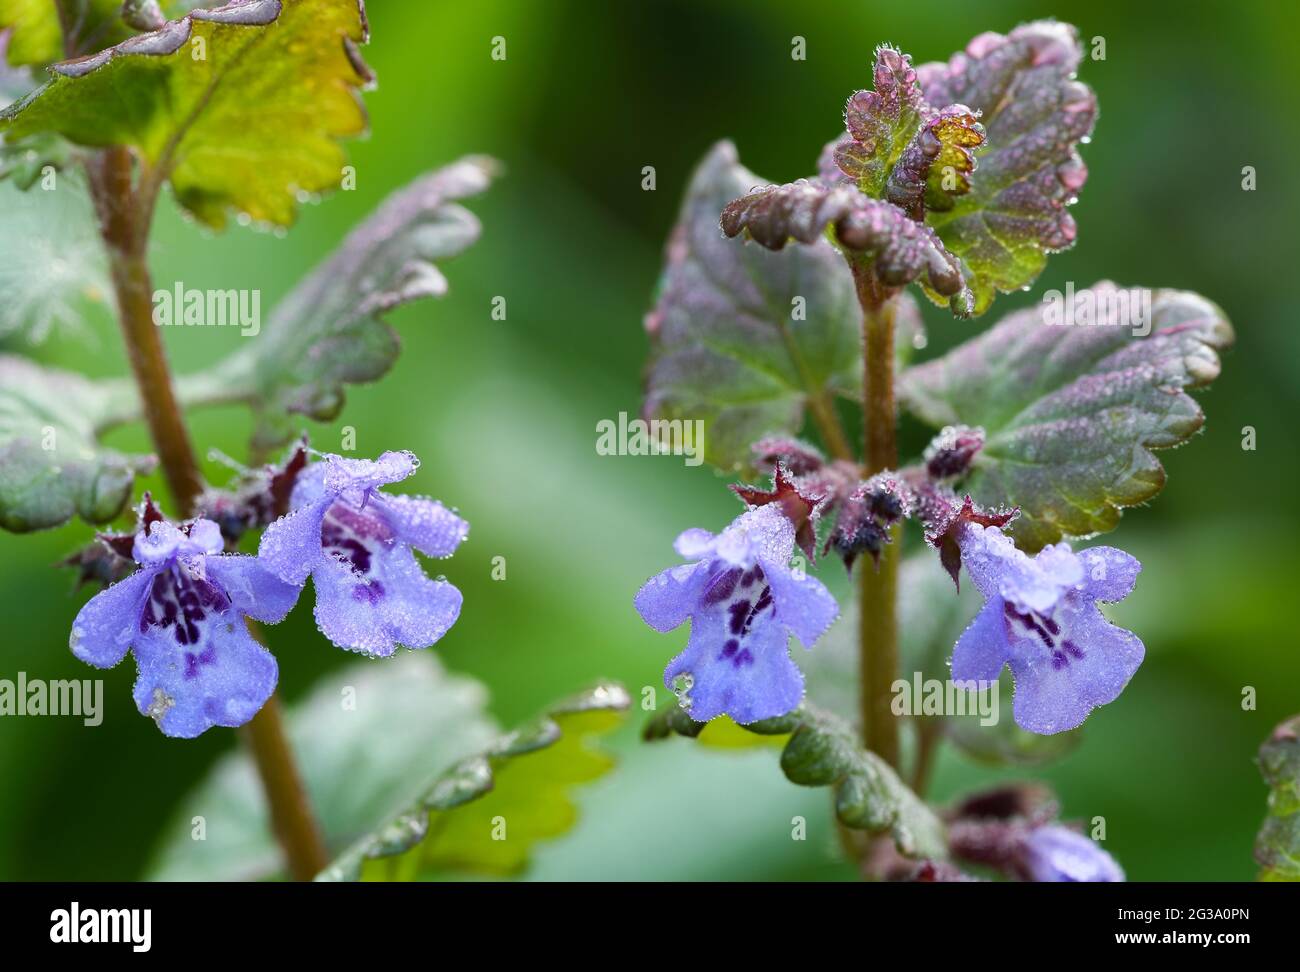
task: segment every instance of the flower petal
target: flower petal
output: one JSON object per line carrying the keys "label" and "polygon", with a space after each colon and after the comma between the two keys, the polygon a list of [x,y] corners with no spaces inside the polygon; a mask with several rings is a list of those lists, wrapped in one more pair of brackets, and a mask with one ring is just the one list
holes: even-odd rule
{"label": "flower petal", "polygon": [[671,631],[684,623],[699,604],[711,575],[709,562],[679,565],[664,571],[649,580],[637,593],[633,603],[647,625],[661,632]]}
{"label": "flower petal", "polygon": [[674,549],[683,558],[689,560],[701,560],[713,552],[716,537],[710,531],[700,528],[691,528],[682,532],[674,542]]}
{"label": "flower petal", "polygon": [[365,491],[405,479],[414,473],[420,462],[410,451],[387,451],[374,460],[353,459],[331,454],[325,456],[324,486],[326,491],[337,494],[346,491]]}
{"label": "flower petal", "polygon": [[992,596],[959,638],[954,648],[951,664],[952,680],[956,682],[975,681],[993,682],[997,680],[1009,657],[1010,651],[1004,621],[1004,603],[1001,597]]}
{"label": "flower petal", "polygon": [[1050,824],[1034,828],[1025,839],[1021,855],[1025,876],[1030,880],[1040,882],[1123,882],[1124,874],[1117,862],[1104,850],[1085,836],[1060,825]]}
{"label": "flower petal", "polygon": [[291,610],[301,592],[301,587],[282,580],[267,569],[257,557],[233,554],[208,557],[205,566],[207,579],[223,590],[236,610],[240,613],[266,623],[279,623]]}
{"label": "flower petal", "polygon": [[427,648],[441,638],[458,618],[462,602],[461,592],[449,582],[429,580],[407,546],[400,544],[371,559],[367,574],[357,574],[333,557],[322,558],[312,575],[317,594],[315,617],[322,632],[337,646],[375,656],[390,656],[399,644],[412,648]]}
{"label": "flower petal", "polygon": [[1098,546],[1080,552],[1079,556],[1084,568],[1085,578],[1083,582],[1086,593],[1094,599],[1109,602],[1120,601],[1132,592],[1142,565],[1135,557],[1117,548],[1106,546]]}
{"label": "flower petal", "polygon": [[70,639],[70,648],[77,658],[98,668],[111,668],[122,660],[139,631],[141,613],[158,568],[145,567],[97,594],[81,608],[73,622]]}
{"label": "flower petal", "polygon": [[1051,734],[1075,728],[1084,721],[1093,708],[1113,701],[1127,684],[1143,660],[1145,647],[1136,635],[1107,621],[1093,602],[1076,594],[1055,615],[1074,650],[1063,661],[1044,651],[1014,651],[1010,663],[1015,680],[1014,716],[1018,725],[1031,732]]}
{"label": "flower petal", "polygon": [[799,705],[803,695],[803,676],[788,654],[788,635],[784,626],[769,619],[746,635],[741,648],[730,638],[724,611],[713,611],[693,617],[691,636],[686,649],[672,660],[665,671],[665,685],[672,690],[675,677],[689,674],[693,683],[686,695],[690,702],[687,711],[693,719],[703,722],[723,714],[730,715],[737,723],[744,724],[785,714]]}
{"label": "flower petal", "polygon": [[258,558],[268,570],[286,582],[301,586],[323,558],[321,535],[322,523],[327,509],[334,499],[323,493],[314,503],[295,509],[269,525],[264,532],[259,545]]}
{"label": "flower petal", "polygon": [[981,593],[987,598],[1000,595],[1022,611],[1048,612],[1072,588],[1083,580],[1082,566],[1067,544],[1048,545],[1033,560],[1014,546],[1014,542],[997,528],[964,522],[958,535],[963,565]]}
{"label": "flower petal", "polygon": [[189,544],[195,551],[210,555],[221,553],[224,548],[224,541],[219,526],[213,521],[203,518],[198,518],[191,523],[188,536]]}
{"label": "flower petal", "polygon": [[235,610],[209,616],[200,641],[191,645],[180,645],[167,629],[152,629],[135,641],[135,655],[139,671],[133,694],[140,713],[153,717],[164,735],[192,739],[214,725],[230,727],[241,726],[254,716],[274,691],[278,676],[277,662],[249,633],[242,616]]}
{"label": "flower petal", "polygon": [[776,618],[790,630],[806,648],[811,648],[830,626],[839,614],[838,604],[823,583],[801,571],[797,574],[789,568],[785,562],[775,562],[761,555],[759,561],[776,606]]}
{"label": "flower petal", "polygon": [[469,524],[438,501],[424,497],[376,493],[371,501],[380,510],[397,537],[427,556],[441,558],[450,557],[461,542],[468,536]]}

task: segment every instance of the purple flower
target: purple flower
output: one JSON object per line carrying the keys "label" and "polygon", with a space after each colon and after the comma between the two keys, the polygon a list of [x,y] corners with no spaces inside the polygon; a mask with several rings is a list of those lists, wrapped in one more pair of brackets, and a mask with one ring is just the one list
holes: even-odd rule
{"label": "purple flower", "polygon": [[1033,828],[1023,839],[1018,849],[1017,860],[1018,868],[1025,880],[1040,882],[1121,882],[1125,880],[1124,873],[1118,864],[1109,854],[1088,838],[1064,826],[1050,824]]}
{"label": "purple flower", "polygon": [[335,645],[374,656],[390,656],[399,644],[414,648],[426,648],[441,638],[458,618],[462,601],[460,590],[444,580],[430,580],[414,557],[412,548],[430,557],[448,558],[468,533],[468,524],[440,503],[428,498],[383,493],[378,487],[408,478],[420,464],[414,455],[404,452],[386,452],[373,462],[328,455],[301,473],[293,491],[290,512],[267,527],[260,542],[259,561],[284,581],[301,587],[310,575],[316,587],[315,618],[320,629]]}
{"label": "purple flower", "polygon": [[153,521],[135,537],[132,555],[141,569],[93,597],[79,612],[72,626],[70,646],[76,657],[99,668],[114,667],[132,650],[139,670],[133,696],[141,713],[153,717],[164,734],[192,739],[214,725],[233,727],[244,724],[261,708],[276,686],[278,671],[274,658],[248,634],[245,616],[272,623],[282,620],[296,602],[298,589],[269,574],[253,557],[224,553],[219,527],[207,519],[197,519],[179,528],[164,521]]}
{"label": "purple flower", "polygon": [[1113,547],[1095,547],[1075,554],[1065,542],[1045,547],[1032,559],[1022,552],[999,529],[968,522],[961,524],[956,538],[968,573],[986,600],[985,606],[957,641],[952,660],[953,680],[996,681],[1004,664],[1009,664],[1015,680],[1014,718],[1021,728],[1040,734],[1052,734],[1080,726],[1092,709],[1116,699],[1145,656],[1143,643],[1131,632],[1111,624],[1100,612],[1097,601],[1120,601],[1132,591],[1141,565],[1135,558]]}
{"label": "purple flower", "polygon": [[665,684],[671,689],[677,676],[690,675],[687,712],[697,721],[706,721],[725,713],[742,725],[783,714],[800,705],[804,679],[787,652],[790,633],[810,648],[837,617],[838,606],[823,584],[789,567],[797,530],[778,502],[748,510],[717,537],[702,529],[689,529],[678,537],[674,549],[692,563],[665,570],[644,585],[635,598],[635,607],[649,626],[666,633],[691,618],[691,635],[686,649],[672,660],[665,671]]}

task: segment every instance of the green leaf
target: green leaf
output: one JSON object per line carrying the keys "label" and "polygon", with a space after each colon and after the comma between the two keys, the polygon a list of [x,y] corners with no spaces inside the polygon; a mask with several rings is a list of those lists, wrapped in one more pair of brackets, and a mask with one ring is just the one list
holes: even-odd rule
{"label": "green leaf", "polygon": [[679,218],[667,245],[667,260],[655,306],[645,321],[653,343],[644,413],[647,418],[704,421],[706,459],[728,471],[748,468],[751,444],[766,435],[793,435],[802,427],[805,407],[829,408],[832,396],[857,387],[861,316],[848,266],[825,239],[778,253],[721,237],[718,217],[726,205],[765,181],[741,166],[731,143],[716,144],[693,174]]}
{"label": "green leaf", "polygon": [[[337,853],[410,802],[431,777],[488,744],[499,730],[485,712],[487,693],[478,681],[446,672],[435,655],[422,651],[384,660],[355,662],[320,684],[288,713],[288,734],[329,849]],[[203,783],[180,802],[175,819],[165,832],[149,876],[153,880],[257,880],[283,874],[281,854],[271,832],[262,788],[250,756],[242,747],[220,760]],[[195,838],[196,817],[202,817],[203,839]]]}
{"label": "green leaf", "polygon": [[1259,750],[1259,764],[1261,773],[1270,790],[1268,798],[1268,814],[1255,843],[1255,856],[1262,869],[1259,876],[1261,881],[1300,881],[1300,715],[1281,723]]}
{"label": "green leaf", "polygon": [[125,455],[100,445],[96,434],[112,415],[117,397],[107,384],[94,382],[74,373],[43,367],[22,357],[0,354],[0,526],[10,531],[24,532],[61,525],[76,514],[94,524],[114,519],[130,499],[134,475],[148,473],[154,466],[153,457]]}
{"label": "green leaf", "polygon": [[368,39],[364,11],[358,0],[252,0],[194,12],[151,33],[137,35],[91,56],[54,65],[52,81],[0,113],[0,127],[11,139],[53,131],[76,143],[93,146],[124,144],[136,148],[151,172],[169,179],[179,203],[210,228],[223,228],[230,207],[255,220],[281,225],[291,223],[299,196],[338,187],[346,158],[337,140],[364,132],[367,120],[355,89],[372,79],[356,48]]}
{"label": "green leaf", "polygon": [[[1163,488],[1166,472],[1150,450],[1174,447],[1188,440],[1203,424],[1204,414],[1186,390],[1207,385],[1220,373],[1219,350],[1233,342],[1233,329],[1220,309],[1200,296],[1183,291],[1121,291],[1108,282],[1073,295],[1075,308],[1093,308],[1096,323],[1055,326],[1048,323],[1053,303],[1013,313],[995,327],[939,358],[904,371],[898,381],[900,400],[913,414],[937,427],[961,424],[984,427],[988,437],[963,488],[983,507],[1019,506],[1022,514],[1006,528],[1022,549],[1032,552],[1067,535],[1082,536],[1115,528],[1122,508],[1148,501]],[[1139,327],[1129,315],[1148,293],[1151,311]]]}
{"label": "green leaf", "polygon": [[477,239],[481,227],[475,216],[452,201],[484,191],[497,167],[490,158],[468,157],[421,178],[390,196],[368,219],[352,231],[337,251],[299,284],[277,308],[261,330],[239,350],[207,372],[178,379],[182,398],[195,403],[211,398],[248,400],[257,412],[254,446],[268,449],[284,443],[297,433],[300,415],[323,421],[334,418],[344,406],[344,385],[377,380],[386,373],[398,356],[399,338],[382,318],[388,311],[418,298],[442,296],[448,284],[433,262],[454,257]]}
{"label": "green leaf", "polygon": [[[831,786],[834,790],[836,816],[840,822],[851,829],[890,833],[899,851],[910,857],[936,859],[948,856],[944,826],[931,809],[902,782],[895,771],[874,753],[863,749],[847,720],[805,704],[788,715],[741,727],[762,736],[789,736],[779,760],[784,773],[791,782],[805,786]],[[647,739],[662,739],[673,732],[693,738],[703,730],[702,724],[666,712],[652,721],[645,734]]]}
{"label": "green leaf", "polygon": [[456,870],[508,875],[525,868],[533,845],[566,832],[578,816],[569,792],[574,786],[597,779],[612,769],[614,759],[592,745],[593,738],[617,727],[630,703],[626,690],[616,684],[602,684],[553,708],[540,720],[505,736],[480,755],[464,759],[421,790],[383,826],[363,836],[320,875],[317,880],[395,879],[399,880],[426,879],[441,872]]}
{"label": "green leaf", "polygon": [[946,198],[935,192],[926,197],[931,206],[952,204],[946,211],[931,208],[925,218],[950,250],[964,261],[977,315],[986,311],[998,291],[1009,292],[1029,285],[1043,269],[1048,255],[1074,244],[1076,224],[1066,211],[1086,179],[1086,170],[1074,147],[1089,136],[1096,116],[1096,98],[1089,87],[1073,79],[1083,54],[1076,28],[1053,20],[1023,24],[1005,36],[983,33],[947,63],[922,64],[916,71],[924,96],[931,105],[961,104],[977,111],[988,137],[984,148],[975,150],[976,162],[969,193]]}

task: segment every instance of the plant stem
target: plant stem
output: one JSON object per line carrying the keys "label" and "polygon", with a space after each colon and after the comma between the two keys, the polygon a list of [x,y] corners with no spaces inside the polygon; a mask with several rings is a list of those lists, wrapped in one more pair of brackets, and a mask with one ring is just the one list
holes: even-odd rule
{"label": "plant stem", "polygon": [[[173,388],[169,367],[152,311],[152,286],[147,261],[147,240],[159,181],[156,174],[143,170],[138,188],[133,185],[133,161],[129,148],[118,146],[100,151],[87,162],[89,181],[110,263],[121,330],[142,403],[144,415],[166,480],[181,518],[193,516],[195,503],[203,489],[203,481]],[[312,810],[303,788],[283,728],[277,697],[273,696],[245,728],[267,796],[276,835],[283,846],[291,873],[298,879],[309,879],[326,866],[328,859]]]}
{"label": "plant stem", "polygon": [[195,455],[174,394],[169,369],[157,327],[152,319],[152,286],[146,259],[148,229],[132,185],[132,161],[129,149],[119,146],[104,150],[88,162],[91,189],[99,216],[101,232],[109,254],[111,274],[116,294],[119,322],[135,379],[141,394],[145,418],[161,462],[163,473],[181,516],[189,516],[203,487]]}
{"label": "plant stem", "polygon": [[[859,561],[859,614],[860,710],[864,743],[892,766],[898,767],[898,722],[891,709],[891,687],[896,678],[899,665],[897,611],[897,584],[900,532],[897,526],[891,528],[891,542],[885,544],[877,566],[864,557]],[[896,419],[894,392],[894,355],[895,301],[884,293],[870,266],[851,260],[863,321],[864,369],[863,402],[865,441],[864,478],[897,466]]]}
{"label": "plant stem", "polygon": [[292,750],[286,735],[278,695],[272,695],[258,713],[245,727],[246,737],[266,793],[274,832],[284,851],[293,879],[300,881],[309,881],[329,864],[329,860],[312,813],[308,796],[298,774]]}

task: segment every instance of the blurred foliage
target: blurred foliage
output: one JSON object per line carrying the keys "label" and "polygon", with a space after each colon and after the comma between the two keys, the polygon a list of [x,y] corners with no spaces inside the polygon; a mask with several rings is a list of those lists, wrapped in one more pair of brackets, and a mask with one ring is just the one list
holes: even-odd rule
{"label": "blurred foliage", "polygon": [[[597,677],[622,680],[635,700],[674,705],[659,676],[680,640],[646,629],[630,605],[639,584],[673,558],[670,541],[685,526],[719,527],[740,509],[714,473],[670,457],[599,457],[595,423],[638,408],[647,343],[641,327],[688,174],[711,144],[728,136],[754,171],[782,181],[810,173],[848,95],[867,81],[874,45],[891,40],[923,61],[946,57],[977,33],[1052,14],[1077,23],[1084,38],[1105,37],[1105,61],[1086,61],[1081,74],[1097,91],[1101,116],[1083,155],[1092,174],[1075,208],[1080,245],[1054,258],[1032,292],[1001,299],[1005,310],[1035,302],[1044,289],[1103,279],[1197,290],[1223,307],[1239,332],[1213,390],[1201,396],[1208,424],[1189,446],[1162,454],[1170,483],[1149,507],[1128,511],[1114,540],[1145,563],[1136,592],[1113,613],[1147,643],[1147,660],[1121,699],[1091,717],[1081,746],[1049,769],[990,771],[945,750],[931,792],[940,800],[999,778],[1045,777],[1059,792],[1067,818],[1106,817],[1109,849],[1133,879],[1251,879],[1251,848],[1266,796],[1252,757],[1271,727],[1300,707],[1291,619],[1295,558],[1281,539],[1295,535],[1299,332],[1277,268],[1300,206],[1300,184],[1288,177],[1300,136],[1289,102],[1300,85],[1300,65],[1290,49],[1300,10],[1277,4],[1019,2],[795,5],[772,0],[433,4],[370,0],[374,41],[365,53],[380,82],[365,98],[374,134],[350,145],[358,187],[305,208],[287,236],[235,228],[215,237],[186,222],[169,199],[159,208],[153,258],[156,286],[260,288],[269,308],[393,188],[470,151],[503,159],[507,173],[474,207],[485,227],[479,244],[445,267],[449,297],[392,314],[404,351],[385,383],[355,388],[337,421],[311,428],[317,446],[337,449],[344,426],[355,427],[358,455],[409,447],[425,461],[409,487],[458,507],[474,528],[455,558],[437,566],[466,594],[461,621],[435,649],[449,668],[486,681],[495,718],[510,726]],[[579,826],[535,855],[534,879],[844,879],[826,791],[790,786],[768,747],[728,752],[679,740],[642,745],[633,719],[612,738],[620,767],[579,795]],[[217,730],[194,742],[166,739],[130,703],[133,669],[126,665],[105,674],[105,721],[94,730],[62,717],[0,719],[0,877],[62,879],[139,877],[182,798],[238,738]],[[32,536],[0,535],[1,677],[92,677],[66,650],[69,622],[87,593],[70,595],[72,576],[48,568],[88,535],[76,525]],[[289,703],[349,659],[318,637],[305,603],[271,633]],[[97,375],[127,373],[112,319],[94,307],[84,336],[57,335],[36,348],[13,336],[3,346]],[[248,341],[233,328],[170,329],[165,337],[178,370],[194,370]],[[232,407],[198,413],[191,423],[199,446],[242,456],[251,420]],[[929,358],[982,328],[928,307]],[[149,450],[142,428],[113,433],[108,445],[125,452]],[[905,423],[903,450],[919,454],[929,432]],[[820,572],[840,597],[848,587],[831,561]],[[1259,190],[1242,192],[1242,166],[1256,166]],[[790,840],[792,817],[807,817],[808,840]],[[808,60],[790,60],[793,36],[806,37]],[[492,37],[507,38],[507,61],[490,59]],[[644,165],[656,166],[657,190],[640,189]],[[1242,451],[1243,426],[1258,430],[1258,449]],[[1242,710],[1243,687],[1258,689],[1258,709]],[[507,320],[492,320],[493,297],[507,298]],[[506,557],[506,580],[492,579],[495,556]],[[211,461],[206,472],[220,483],[228,471]]]}

